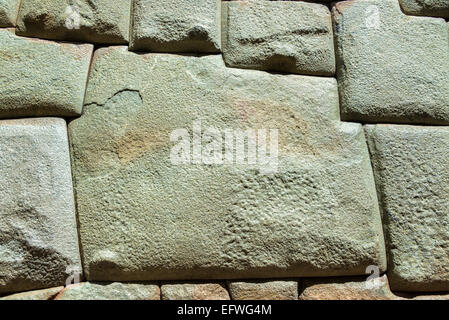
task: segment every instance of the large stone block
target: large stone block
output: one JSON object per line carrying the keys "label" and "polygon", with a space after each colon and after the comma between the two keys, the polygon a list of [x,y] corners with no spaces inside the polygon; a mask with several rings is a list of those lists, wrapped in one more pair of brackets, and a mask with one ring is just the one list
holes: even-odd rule
{"label": "large stone block", "polygon": [[397,0],[357,0],[337,3],[333,10],[335,25],[337,60],[337,72],[340,90],[341,111],[343,120],[370,122],[449,124],[449,40],[447,27],[443,19],[406,16],[402,13]]}
{"label": "large stone block", "polygon": [[[293,75],[273,75],[260,71],[226,68],[220,56],[201,57],[160,54],[137,54],[127,51],[126,47],[99,49],[95,54],[87,91],[85,110],[82,117],[72,121],[69,127],[80,228],[87,277],[91,280],[145,280],[255,278],[327,275],[363,274],[368,265],[377,265],[384,271],[385,263],[383,235],[369,156],[363,131],[359,124],[339,122],[338,95],[336,79]],[[278,157],[272,156],[271,167],[261,159],[263,139],[256,163],[234,159],[237,147],[230,148],[232,158],[226,156],[226,163],[211,164],[209,155],[212,139],[220,151],[212,151],[218,159],[222,146],[214,132],[265,128],[277,129],[278,137],[271,135],[270,144],[278,148]],[[177,133],[184,132],[185,144],[194,135],[194,160],[189,155],[191,149],[186,147],[186,164],[177,163]],[[203,157],[197,158],[197,147],[203,148]]]}
{"label": "large stone block", "polygon": [[222,2],[223,19],[222,33],[224,58],[227,65],[232,67],[289,72],[303,74],[329,76],[333,75],[335,71],[335,59],[331,17],[329,9],[325,5],[301,2],[250,1]]}
{"label": "large stone block", "polygon": [[402,8],[405,13],[410,15],[431,16],[449,18],[449,0],[399,0]]}
{"label": "large stone block", "polygon": [[0,121],[0,203],[0,293],[15,292],[60,286],[65,284],[67,278],[77,272],[82,272],[79,254],[69,151],[66,124],[64,120],[51,118],[40,118],[38,119],[8,120]]}
{"label": "large stone block", "polygon": [[233,300],[298,300],[298,281],[264,281],[250,282],[246,281],[244,282],[240,281],[238,282],[231,282],[229,285],[229,290]]}
{"label": "large stone block", "polygon": [[22,117],[29,116],[75,116],[81,114],[90,61],[93,49],[93,45],[81,44],[59,43],[15,36],[11,29],[1,29],[0,34],[0,118]]}
{"label": "large stone block", "polygon": [[131,7],[131,0],[97,0],[93,1],[89,0],[22,0],[22,2],[17,23],[17,34],[47,39],[78,41],[109,44],[124,44],[128,42],[129,36],[130,15]]}
{"label": "large stone block", "polygon": [[220,52],[220,0],[167,0],[163,1],[157,0],[133,0],[133,21],[131,33],[130,48],[133,50],[139,50],[157,52],[192,52],[213,53]]}
{"label": "large stone block", "polygon": [[20,0],[0,0],[0,27],[11,27],[15,26],[19,7],[20,4]]}
{"label": "large stone block", "polygon": [[433,127],[386,125],[367,125],[366,129],[378,188],[379,199],[383,209],[384,225],[389,251],[389,278],[393,291],[449,291],[449,159],[448,155],[449,145],[449,127]]}

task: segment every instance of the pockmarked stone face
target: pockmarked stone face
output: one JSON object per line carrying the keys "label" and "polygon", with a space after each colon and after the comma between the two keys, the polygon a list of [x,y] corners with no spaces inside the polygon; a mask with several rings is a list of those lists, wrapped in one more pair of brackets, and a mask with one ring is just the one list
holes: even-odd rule
{"label": "pockmarked stone face", "polygon": [[449,18],[449,0],[399,0],[402,8],[406,14],[414,15],[427,16],[433,16],[438,17]]}
{"label": "pockmarked stone face", "polygon": [[398,291],[449,291],[449,230],[449,127],[433,127],[386,125],[367,125],[366,131],[374,168],[380,201],[382,205],[384,228],[389,249],[389,265],[388,274],[392,289]]}
{"label": "pockmarked stone face", "polygon": [[19,7],[20,3],[20,0],[0,0],[0,27],[11,27],[15,26]]}
{"label": "pockmarked stone face", "polygon": [[133,6],[132,25],[130,45],[131,50],[139,50],[157,52],[191,52],[214,53],[220,52],[220,0],[167,0],[163,1],[155,0],[133,0]]}
{"label": "pockmarked stone face", "polygon": [[[220,56],[199,57],[161,54],[137,54],[127,51],[126,47],[98,49],[94,58],[83,115],[69,124],[69,128],[81,237],[86,273],[89,280],[149,280],[253,278],[329,275],[364,274],[367,266],[376,265],[385,270],[385,257],[382,229],[369,156],[362,128],[357,124],[340,122],[338,112],[338,93],[335,79],[294,75],[274,75],[260,71],[226,68]],[[238,161],[237,146],[242,147],[239,131],[268,129],[271,142],[260,132],[258,158],[252,158],[249,152],[244,154],[244,161]],[[223,146],[221,138],[231,135],[231,158],[220,156]],[[266,152],[277,166],[266,171],[268,162],[261,161]],[[211,153],[216,158],[227,161],[211,161]],[[250,149],[247,142],[242,148]]]}
{"label": "pockmarked stone face", "polygon": [[161,286],[161,296],[162,300],[230,300],[229,294],[224,284],[220,283],[187,283],[185,284],[165,284]]}
{"label": "pockmarked stone face", "polygon": [[319,4],[291,1],[286,2],[264,1],[256,2],[238,1],[223,2],[222,6],[223,18],[222,34],[224,59],[227,65],[233,67],[288,72],[313,75],[330,76],[335,73],[335,59],[332,26],[330,11],[325,5]]}
{"label": "pockmarked stone face", "polygon": [[60,286],[66,284],[66,279],[76,272],[81,272],[74,204],[69,151],[66,124],[64,120],[51,118],[40,118],[36,119],[10,120],[0,120],[0,203],[0,294]]}
{"label": "pockmarked stone face", "polygon": [[343,120],[370,122],[449,124],[449,40],[447,27],[443,19],[406,16],[402,13],[397,0],[357,0],[337,3],[333,10],[335,26],[337,61],[337,72],[340,90],[341,111]]}
{"label": "pockmarked stone face", "polygon": [[97,0],[93,1],[89,0],[22,0],[19,16],[17,23],[17,34],[47,39],[61,40],[80,41],[109,44],[127,44],[129,37],[130,14],[131,8],[131,0]]}
{"label": "pockmarked stone face", "polygon": [[75,116],[81,114],[88,72],[93,46],[88,44],[79,44],[59,43],[15,36],[11,29],[1,29],[0,34],[0,118],[9,118],[31,116]]}
{"label": "pockmarked stone face", "polygon": [[266,281],[250,282],[246,281],[244,282],[238,281],[240,282],[231,282],[229,285],[229,290],[233,300],[298,300],[298,282],[294,281]]}

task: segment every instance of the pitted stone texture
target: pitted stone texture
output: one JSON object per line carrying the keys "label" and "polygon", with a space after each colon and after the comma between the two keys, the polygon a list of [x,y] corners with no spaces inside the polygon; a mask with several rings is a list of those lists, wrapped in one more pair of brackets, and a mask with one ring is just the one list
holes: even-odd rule
{"label": "pitted stone texture", "polygon": [[256,282],[231,282],[229,285],[230,294],[233,300],[298,300],[298,282],[294,281],[258,281]]}
{"label": "pitted stone texture", "polygon": [[358,0],[338,2],[333,10],[335,25],[337,61],[337,72],[340,89],[341,112],[343,120],[370,122],[449,124],[449,40],[447,27],[443,19],[406,16],[402,13],[397,0]]}
{"label": "pitted stone texture", "polygon": [[20,0],[0,0],[0,27],[11,27],[15,26],[18,13],[19,6],[20,4]]}
{"label": "pitted stone texture", "polygon": [[161,286],[161,296],[162,300],[230,300],[229,294],[224,284],[220,283],[190,283],[188,284],[165,284]]}
{"label": "pitted stone texture", "polygon": [[141,283],[121,283],[117,282],[111,283],[91,283],[87,282],[68,286],[62,292],[56,296],[55,300],[160,300],[160,289],[158,285]]}
{"label": "pitted stone texture", "polygon": [[[127,51],[126,47],[98,49],[94,59],[86,97],[85,111],[82,117],[71,122],[69,126],[80,227],[87,277],[91,280],[162,280],[259,278],[329,275],[364,274],[366,267],[372,264],[385,268],[383,235],[369,156],[362,128],[357,124],[339,122],[336,79],[294,75],[273,75],[261,71],[226,68],[220,56],[212,55],[202,57],[160,54],[137,54]],[[173,130],[186,128],[190,134],[195,120],[201,121],[203,131],[212,126],[219,130],[279,128],[279,163],[277,173],[263,174],[264,166],[243,164],[209,165],[198,164],[174,165],[170,159],[170,150],[177,144],[169,141]]]}
{"label": "pitted stone texture", "polygon": [[108,44],[127,44],[129,37],[130,14],[131,8],[131,0],[44,0],[22,0],[22,2],[17,23],[17,34],[47,39],[77,41]]}
{"label": "pitted stone texture", "polygon": [[131,50],[139,50],[155,52],[191,52],[214,53],[220,52],[220,0],[167,0],[163,1],[157,0],[133,0],[133,24],[131,32],[131,39],[130,46]]}
{"label": "pitted stone texture", "polygon": [[325,5],[319,4],[292,1],[286,2],[264,1],[257,2],[235,1],[222,3],[223,19],[222,33],[223,45],[223,53],[226,64],[231,67],[288,72],[302,74],[329,76],[335,74],[335,59],[331,16],[329,10]]}
{"label": "pitted stone texture", "polygon": [[438,17],[449,18],[449,0],[399,0],[402,8],[405,13],[410,15],[431,16]]}
{"label": "pitted stone texture", "polygon": [[0,121],[0,185],[4,187],[0,189],[0,278],[0,293],[18,292],[22,291],[53,287],[65,284],[67,278],[75,271],[81,272],[74,206],[74,202],[66,125],[65,120],[50,118],[11,120]]}
{"label": "pitted stone texture", "polygon": [[386,241],[389,245],[389,280],[394,291],[449,291],[449,180],[449,127],[400,126],[394,125],[367,125],[366,129],[377,183],[380,202],[383,208],[384,226],[386,233]]}
{"label": "pitted stone texture", "polygon": [[381,277],[369,279],[360,277],[342,278],[327,278],[303,279],[303,290],[298,300],[401,300],[401,298],[396,296],[391,292],[386,275],[381,276]]}
{"label": "pitted stone texture", "polygon": [[0,298],[0,300],[51,300],[60,292],[65,288],[61,285],[60,287],[31,291],[19,293]]}
{"label": "pitted stone texture", "polygon": [[93,46],[86,44],[80,45],[65,43],[58,43],[42,40],[19,37],[13,34],[13,30],[4,29],[0,31],[0,118],[9,118],[31,116],[75,116],[81,114],[88,72]]}

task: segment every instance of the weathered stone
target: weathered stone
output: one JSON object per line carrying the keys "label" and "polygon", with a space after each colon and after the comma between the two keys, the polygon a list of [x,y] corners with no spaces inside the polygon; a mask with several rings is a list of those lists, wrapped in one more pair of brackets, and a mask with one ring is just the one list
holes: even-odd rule
{"label": "weathered stone", "polygon": [[82,41],[95,43],[114,44],[124,44],[128,42],[129,36],[130,15],[131,7],[131,0],[97,0],[93,1],[89,0],[22,0],[22,2],[17,23],[17,34],[47,39],[61,40]]}
{"label": "weathered stone", "polygon": [[228,292],[224,285],[220,283],[190,283],[188,284],[165,284],[161,286],[161,294],[162,300],[231,300]]}
{"label": "weathered stone", "polygon": [[449,124],[449,40],[447,27],[443,19],[406,16],[402,13],[397,0],[357,0],[337,3],[333,10],[335,25],[337,60],[337,72],[340,89],[341,112],[343,120],[370,122]]}
{"label": "weathered stone", "polygon": [[140,50],[158,52],[194,52],[213,53],[220,52],[220,0],[167,0],[163,1],[157,0],[133,0],[133,24],[131,32],[130,48],[133,50]]}
{"label": "weathered stone", "polygon": [[121,283],[117,282],[111,283],[93,283],[88,282],[67,286],[54,300],[160,300],[160,289],[158,285],[141,283]]}
{"label": "weathered stone", "polygon": [[294,281],[258,281],[256,282],[231,282],[229,285],[229,290],[233,300],[298,300],[298,282]]}
{"label": "weathered stone", "polygon": [[58,293],[64,289],[64,288],[65,287],[61,286],[60,287],[31,291],[19,293],[0,298],[0,300],[52,300]]}
{"label": "weathered stone", "polygon": [[19,7],[20,3],[20,0],[0,0],[0,27],[11,27],[15,26]]}
{"label": "weathered stone", "polygon": [[443,127],[401,126],[397,125],[367,125],[366,129],[378,188],[379,199],[383,209],[384,227],[389,248],[389,266],[388,275],[393,291],[449,291],[449,285],[449,159],[448,155],[449,145],[449,128]]}
{"label": "weathered stone", "polygon": [[73,116],[81,114],[88,72],[93,46],[88,44],[80,45],[65,43],[58,43],[42,40],[19,37],[13,34],[13,30],[3,28],[0,32],[0,118],[35,116]]}
{"label": "weathered stone", "polygon": [[329,9],[325,5],[301,2],[286,2],[264,1],[257,2],[234,1],[222,3],[223,19],[222,34],[223,42],[223,53],[226,64],[232,67],[289,72],[303,74],[330,76],[335,73],[335,60],[331,17]]}
{"label": "weathered stone", "polygon": [[[336,79],[294,75],[274,75],[261,71],[226,68],[220,55],[198,57],[185,55],[137,54],[127,51],[126,47],[102,48],[96,52],[90,76],[83,115],[70,123],[69,127],[80,228],[86,273],[89,280],[106,281],[262,278],[328,275],[364,274],[367,266],[374,264],[385,270],[385,255],[380,215],[370,161],[363,130],[359,124],[339,122]],[[169,137],[185,128],[188,136],[195,120],[201,121],[203,137],[207,141],[205,129],[213,127],[218,130],[278,128],[278,166],[269,168],[259,159],[253,164],[231,162],[223,165],[190,164],[178,165],[170,159],[176,145]],[[207,159],[207,143],[203,140],[203,159]],[[195,129],[195,141],[202,135]]]}
{"label": "weathered stone", "polygon": [[449,0],[399,0],[402,8],[405,13],[410,15],[431,16],[449,18]]}
{"label": "weathered stone", "polygon": [[67,279],[73,272],[81,270],[79,254],[70,163],[66,125],[65,120],[50,118],[10,120],[0,121],[0,186],[7,186],[0,189],[0,293],[18,292],[22,291],[53,287],[65,284]]}
{"label": "weathered stone", "polygon": [[299,298],[301,300],[401,300],[401,298],[394,295],[390,290],[387,277],[384,275],[378,278],[374,278],[367,281],[367,278],[354,277],[348,278],[327,278],[303,279],[303,290]]}

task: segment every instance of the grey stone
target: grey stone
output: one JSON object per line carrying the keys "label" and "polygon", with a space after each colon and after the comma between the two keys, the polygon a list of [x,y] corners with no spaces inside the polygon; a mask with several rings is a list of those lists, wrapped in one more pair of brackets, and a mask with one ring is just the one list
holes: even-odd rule
{"label": "grey stone", "polygon": [[57,40],[66,40],[110,44],[126,44],[129,39],[129,32],[131,5],[131,0],[56,0],[22,0],[19,16],[17,23],[17,34],[20,35]]}
{"label": "grey stone", "polygon": [[229,285],[229,290],[233,300],[298,300],[298,281],[270,281],[244,282],[238,281],[240,282],[231,282]]}
{"label": "grey stone", "polygon": [[60,287],[31,291],[19,293],[0,298],[0,300],[51,300],[60,292],[65,288],[61,285]]}
{"label": "grey stone", "polygon": [[329,9],[324,5],[304,2],[246,1],[222,2],[223,19],[222,33],[224,58],[227,65],[233,67],[288,72],[313,75],[330,76],[335,73],[335,59],[331,16]]}
{"label": "grey stone", "polygon": [[410,15],[431,16],[449,18],[449,0],[399,0],[402,8],[405,13]]}
{"label": "grey stone", "polygon": [[93,46],[86,44],[79,44],[59,43],[28,38],[19,37],[13,34],[13,30],[3,28],[0,32],[0,118],[22,117],[29,116],[73,116],[81,114],[88,72]]}
{"label": "grey stone", "polygon": [[397,0],[358,0],[337,3],[333,10],[335,25],[337,60],[337,73],[339,82],[342,119],[349,121],[441,124],[449,124],[449,40],[447,27],[443,19],[407,16],[402,13]]}
{"label": "grey stone", "polygon": [[66,124],[63,119],[47,118],[7,120],[0,121],[0,184],[2,188],[0,192],[0,280],[0,293],[17,292],[59,286],[65,284],[68,277],[81,270],[74,205],[74,201]]}
{"label": "grey stone", "polygon": [[214,53],[220,52],[220,0],[167,0],[163,1],[157,0],[133,0],[133,23],[131,33],[130,48],[133,50],[139,50],[157,52],[191,52]]}
{"label": "grey stone", "polygon": [[55,300],[160,300],[160,287],[154,284],[136,283],[121,283],[117,282],[111,283],[91,283],[87,282],[68,286],[56,296]]}
{"label": "grey stone", "polygon": [[[369,156],[362,128],[359,124],[339,122],[338,95],[336,79],[295,75],[273,75],[262,71],[226,68],[220,56],[195,57],[186,55],[138,54],[127,51],[126,46],[98,49],[94,59],[88,85],[84,115],[69,124],[72,157],[85,270],[89,280],[114,281],[261,278],[326,275],[364,274],[367,266],[374,264],[385,270],[385,256],[382,229]],[[277,128],[279,153],[277,170],[267,170],[264,164],[231,163],[220,165],[190,164],[178,165],[170,160],[171,150],[176,144],[169,141],[173,130],[185,129],[192,134],[192,123],[200,120],[203,130],[212,127],[222,129]]]}
{"label": "grey stone", "polygon": [[367,125],[366,129],[378,188],[378,193],[383,212],[386,241],[389,248],[389,266],[388,275],[393,291],[449,291],[449,163],[449,128],[445,127],[402,126],[396,125]]}
{"label": "grey stone", "polygon": [[0,0],[0,27],[11,27],[15,26],[19,7],[20,3],[20,0]]}
{"label": "grey stone", "polygon": [[186,283],[184,284],[165,284],[161,286],[161,296],[162,300],[230,300],[229,294],[224,284],[220,283]]}

